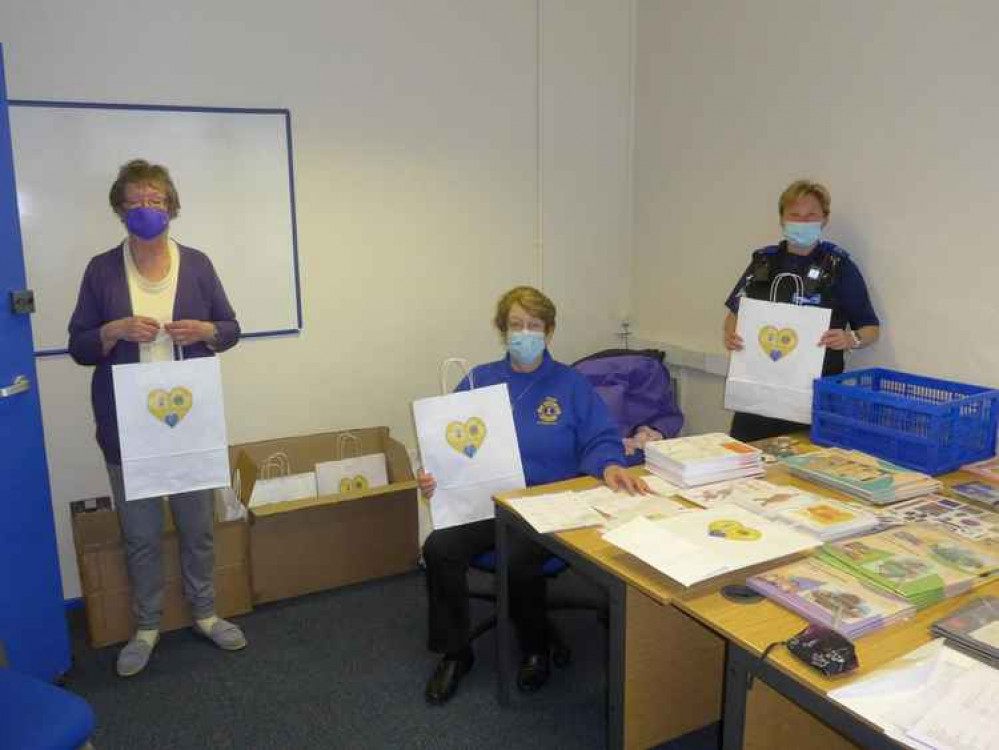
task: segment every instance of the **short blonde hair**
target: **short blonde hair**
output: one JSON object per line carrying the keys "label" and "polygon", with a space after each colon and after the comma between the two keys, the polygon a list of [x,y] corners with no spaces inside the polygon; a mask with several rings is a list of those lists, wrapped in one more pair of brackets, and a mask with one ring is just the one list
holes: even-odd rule
{"label": "short blonde hair", "polygon": [[779,199],[779,216],[782,217],[789,205],[801,198],[808,196],[814,197],[819,203],[825,217],[829,217],[831,202],[830,193],[826,187],[819,183],[804,179],[799,179],[790,184],[782,193]]}
{"label": "short blonde hair", "polygon": [[500,333],[504,335],[507,333],[509,312],[515,304],[519,304],[528,314],[543,321],[545,325],[545,333],[549,334],[555,329],[556,311],[554,303],[545,295],[534,287],[526,286],[518,286],[505,293],[498,302],[494,319],[494,324]]}
{"label": "short blonde hair", "polygon": [[118,175],[109,192],[109,201],[112,208],[119,216],[123,214],[126,186],[130,184],[142,185],[152,184],[162,189],[166,197],[168,213],[171,219],[176,218],[180,209],[179,196],[168,170],[165,166],[151,163],[143,159],[134,159],[120,167]]}

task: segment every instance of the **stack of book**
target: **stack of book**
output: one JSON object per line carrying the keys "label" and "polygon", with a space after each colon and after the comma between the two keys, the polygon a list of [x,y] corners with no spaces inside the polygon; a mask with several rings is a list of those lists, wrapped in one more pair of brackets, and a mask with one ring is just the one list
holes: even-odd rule
{"label": "stack of book", "polygon": [[942,486],[941,482],[926,474],[906,469],[879,458],[858,451],[829,448],[799,456],[790,456],[780,460],[791,473],[808,480],[857,497],[876,505],[885,505],[938,491]]}
{"label": "stack of book", "polygon": [[878,517],[860,507],[808,492],[790,485],[776,485],[761,479],[743,479],[684,490],[679,493],[682,498],[708,509],[723,504],[735,504],[773,520],[788,524],[813,535],[826,542],[873,531],[880,525]]}
{"label": "stack of book", "polygon": [[978,599],[949,616],[935,622],[930,629],[934,635],[945,637],[947,644],[992,666],[999,667],[999,598],[990,596]]}
{"label": "stack of book", "polygon": [[816,554],[818,559],[851,575],[883,592],[902,597],[920,609],[969,590],[994,578],[999,568],[999,552],[979,542],[964,538],[941,526],[915,523],[855,539],[828,543]]}
{"label": "stack of book", "polygon": [[975,481],[953,484],[948,489],[951,493],[963,498],[970,499],[983,504],[995,510],[999,510],[999,488],[987,482]]}
{"label": "stack of book", "polygon": [[721,433],[711,433],[702,435],[650,442],[645,444],[646,470],[676,485],[690,487],[744,477],[759,476],[764,473],[761,450]]}
{"label": "stack of book", "polygon": [[970,472],[989,480],[999,482],[999,457],[992,457],[992,458],[962,466],[962,470]]}
{"label": "stack of book", "polygon": [[915,613],[915,606],[905,599],[864,585],[848,573],[814,558],[808,558],[750,577],[747,581],[748,586],[777,603],[795,612],[811,622],[837,631],[847,638],[854,639],[909,618]]}

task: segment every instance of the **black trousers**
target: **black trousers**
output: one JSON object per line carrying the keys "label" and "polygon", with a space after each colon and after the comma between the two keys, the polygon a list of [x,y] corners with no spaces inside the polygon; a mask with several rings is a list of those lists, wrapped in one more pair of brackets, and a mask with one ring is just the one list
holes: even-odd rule
{"label": "black trousers", "polygon": [[735,412],[729,433],[731,437],[744,442],[749,442],[771,438],[792,433],[810,430],[810,425],[779,419],[741,412]]}
{"label": "black trousers", "polygon": [[[433,531],[424,542],[423,554],[426,567],[429,613],[428,649],[438,653],[454,653],[468,646],[471,627],[467,575],[472,558],[495,547],[495,521],[491,519]],[[546,603],[546,580],[541,569],[551,553],[514,528],[509,533],[509,587],[511,615],[523,653],[543,652],[548,646]]]}

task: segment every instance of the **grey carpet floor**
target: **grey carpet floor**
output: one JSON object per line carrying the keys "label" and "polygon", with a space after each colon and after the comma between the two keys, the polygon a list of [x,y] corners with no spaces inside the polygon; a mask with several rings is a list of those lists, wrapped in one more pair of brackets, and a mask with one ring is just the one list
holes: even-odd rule
{"label": "grey carpet floor", "polygon": [[[260,607],[238,620],[251,644],[238,653],[222,653],[187,629],[164,635],[145,673],[125,681],[113,674],[117,647],[95,650],[86,646],[79,616],[73,626],[75,664],[67,686],[88,700],[99,719],[94,742],[98,750],[155,749],[300,749],[323,748],[544,749],[605,748],[605,682],[606,632],[592,611],[559,612],[552,615],[573,651],[571,664],[565,670],[554,670],[550,684],[533,696],[516,696],[512,707],[500,710],[495,697],[495,643],[492,631],[475,642],[476,663],[453,700],[441,708],[425,704],[422,689],[437,660],[426,648],[425,591],[421,572]],[[674,750],[704,750],[717,747],[717,727],[710,727],[664,746]],[[490,614],[491,604],[473,603],[473,620]],[[554,587],[580,585],[569,573],[559,578]]]}

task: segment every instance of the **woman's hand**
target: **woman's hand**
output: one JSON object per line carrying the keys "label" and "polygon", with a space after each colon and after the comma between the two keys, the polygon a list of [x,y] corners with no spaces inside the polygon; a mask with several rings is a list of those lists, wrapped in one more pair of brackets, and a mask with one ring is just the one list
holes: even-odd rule
{"label": "woman's hand", "polygon": [[736,331],[738,317],[730,311],[725,318],[723,329],[724,330],[723,341],[725,348],[730,351],[741,351],[744,347],[744,340]]}
{"label": "woman's hand", "polygon": [[846,331],[842,329],[831,329],[823,333],[817,345],[835,350],[849,350],[855,348],[855,342],[853,337]]}
{"label": "woman's hand", "polygon": [[212,341],[215,337],[216,330],[214,324],[210,322],[193,320],[181,320],[164,324],[164,328],[178,346],[188,346],[195,343]]}
{"label": "woman's hand", "polygon": [[420,491],[427,500],[430,500],[435,492],[437,484],[435,478],[430,474],[426,472],[422,468],[417,471],[417,482]]}
{"label": "woman's hand", "polygon": [[648,426],[643,425],[636,430],[633,437],[638,447],[644,449],[645,443],[661,440],[665,437],[660,432]]}
{"label": "woman's hand", "polygon": [[642,478],[633,476],[622,467],[618,465],[608,465],[603,472],[603,479],[606,485],[611,489],[615,491],[623,490],[632,495],[639,494],[652,494],[651,490]]}
{"label": "woman's hand", "polygon": [[160,327],[159,322],[155,319],[143,316],[133,316],[112,321],[103,325],[100,330],[100,335],[106,351],[113,347],[118,341],[123,340],[136,343],[146,343],[151,342],[157,337]]}

